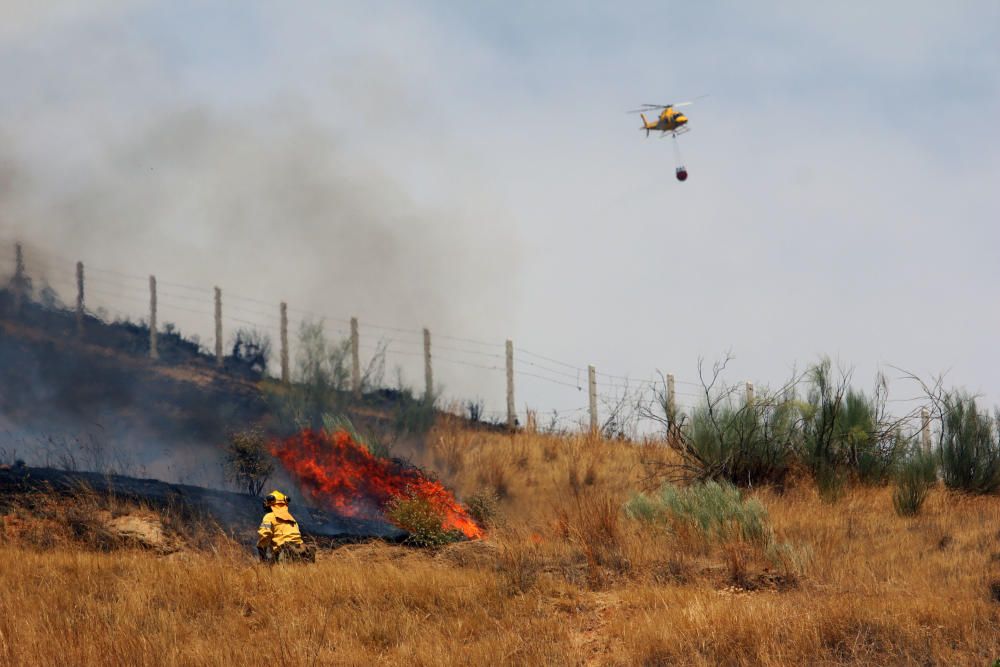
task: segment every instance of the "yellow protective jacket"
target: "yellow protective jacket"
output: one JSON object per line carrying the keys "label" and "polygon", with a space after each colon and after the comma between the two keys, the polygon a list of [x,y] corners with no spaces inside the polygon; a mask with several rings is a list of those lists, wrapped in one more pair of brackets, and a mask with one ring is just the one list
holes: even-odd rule
{"label": "yellow protective jacket", "polygon": [[278,503],[272,506],[270,511],[263,518],[258,531],[259,536],[258,547],[263,548],[273,547],[278,549],[287,543],[303,544],[298,524],[294,517],[290,514],[286,505]]}

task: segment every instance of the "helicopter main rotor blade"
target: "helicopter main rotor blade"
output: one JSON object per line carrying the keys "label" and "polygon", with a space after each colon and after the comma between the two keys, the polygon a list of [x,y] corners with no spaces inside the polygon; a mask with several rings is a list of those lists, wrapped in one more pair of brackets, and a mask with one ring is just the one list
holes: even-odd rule
{"label": "helicopter main rotor blade", "polygon": [[650,111],[669,108],[674,105],[654,105],[650,104],[648,105],[644,105],[637,109],[629,111],[625,113],[642,113]]}
{"label": "helicopter main rotor blade", "polygon": [[706,98],[711,95],[705,94],[707,95],[702,95],[693,99],[693,100],[674,104],[671,106],[677,107],[688,106],[694,104],[698,100]]}

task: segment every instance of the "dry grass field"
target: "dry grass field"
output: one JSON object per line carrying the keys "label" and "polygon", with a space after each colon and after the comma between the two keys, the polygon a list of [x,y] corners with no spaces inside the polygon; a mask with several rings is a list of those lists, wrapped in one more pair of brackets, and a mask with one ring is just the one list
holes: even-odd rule
{"label": "dry grass field", "polygon": [[352,545],[321,552],[316,565],[261,566],[246,549],[221,537],[167,554],[140,548],[99,549],[69,538],[38,541],[8,529],[0,546],[0,664],[19,665],[738,665],[828,665],[840,664],[989,665],[1000,656],[1000,497],[961,497],[936,488],[918,518],[899,518],[892,509],[891,488],[851,487],[835,502],[824,502],[805,476],[781,490],[764,489],[747,492],[766,507],[781,557],[740,536],[713,541],[693,530],[671,529],[629,518],[621,507],[635,491],[655,489],[647,458],[664,454],[637,446],[578,437],[489,434],[443,424],[430,433],[423,463],[465,497],[487,491],[500,497],[488,539],[427,550],[377,543]]}

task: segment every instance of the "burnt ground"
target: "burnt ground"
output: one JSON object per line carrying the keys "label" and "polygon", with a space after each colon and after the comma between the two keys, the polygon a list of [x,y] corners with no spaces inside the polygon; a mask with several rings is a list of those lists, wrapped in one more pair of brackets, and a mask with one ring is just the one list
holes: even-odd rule
{"label": "burnt ground", "polygon": [[[215,525],[240,542],[255,543],[257,526],[264,511],[259,498],[250,495],[131,477],[20,466],[0,467],[0,507],[14,499],[21,502],[35,494],[57,495],[71,498],[83,494],[91,494],[101,498],[113,498],[117,501],[141,504],[157,511],[173,513],[183,518]],[[405,532],[386,522],[358,519],[308,507],[292,507],[293,513],[298,521],[304,535],[322,543],[339,543],[371,538],[400,541],[406,537]]]}
{"label": "burnt ground", "polygon": [[[26,463],[17,474],[8,470],[0,474],[0,495],[20,484],[40,488],[36,482],[64,489],[81,482],[104,493],[132,493],[146,502],[163,505],[183,501],[193,508],[209,508],[213,521],[240,531],[255,528],[260,516],[259,503],[249,495],[210,490],[231,488],[224,476],[221,457],[230,432],[256,425],[279,435],[279,418],[267,401],[277,384],[249,363],[230,354],[219,368],[214,357],[175,331],[158,334],[159,360],[148,358],[148,327],[141,323],[104,321],[88,313],[80,335],[74,312],[26,297],[16,311],[11,289],[0,289],[0,464]],[[384,388],[353,400],[346,391],[341,405],[361,429],[391,431],[401,454],[422,446],[422,435],[404,424],[419,405],[411,394]],[[386,524],[368,525],[310,510],[301,519],[308,533],[329,538],[363,534],[394,538],[400,531]],[[289,479],[279,472],[271,482],[281,488],[292,489]]]}
{"label": "burnt ground", "polygon": [[10,293],[0,290],[0,415],[21,430],[40,432],[58,427],[79,427],[87,431],[103,431],[109,439],[145,441],[153,438],[168,446],[175,441],[221,442],[234,424],[255,424],[264,418],[268,408],[257,386],[258,376],[229,357],[225,368],[216,370],[214,361],[199,353],[197,346],[175,334],[160,336],[161,361],[153,362],[146,354],[149,329],[132,323],[108,324],[88,315],[83,336],[76,336],[74,315],[27,302],[15,316]]}

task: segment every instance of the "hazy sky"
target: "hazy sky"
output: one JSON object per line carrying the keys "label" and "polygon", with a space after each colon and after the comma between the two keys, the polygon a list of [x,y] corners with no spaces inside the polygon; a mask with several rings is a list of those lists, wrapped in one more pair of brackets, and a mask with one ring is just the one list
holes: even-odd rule
{"label": "hazy sky", "polygon": [[[91,304],[141,317],[145,274],[156,273],[162,282],[226,289],[227,315],[272,326],[275,307],[228,298],[234,293],[340,318],[359,315],[366,339],[390,337],[390,365],[403,364],[408,382],[420,384],[418,334],[371,328],[368,323],[436,332],[436,376],[449,396],[482,396],[492,411],[503,407],[503,373],[448,362],[502,366],[502,359],[460,351],[502,355],[503,339],[514,338],[519,361],[517,404],[564,410],[586,406],[586,393],[525,374],[532,373],[576,385],[576,370],[522,354],[522,350],[618,376],[648,378],[658,369],[695,381],[697,360],[734,352],[728,379],[774,385],[825,353],[856,367],[857,384],[869,387],[877,368],[895,364],[926,375],[947,371],[949,380],[1000,402],[998,223],[1000,170],[1000,5],[994,2],[771,3],[410,3],[123,1],[33,3],[0,1],[0,240],[22,239],[58,287],[72,258],[135,278],[95,272]],[[688,110],[693,130],[679,141],[690,180],[678,184],[671,140],[645,138],[629,108],[710,94]],[[211,340],[210,296],[167,285],[160,317]],[[916,395],[914,387],[898,381],[890,387],[899,399]],[[441,334],[497,344],[491,347],[440,338]],[[600,376],[602,394],[616,390]]]}

